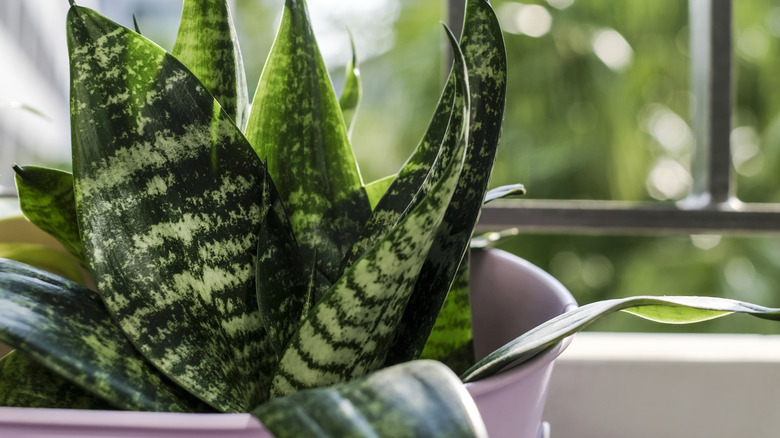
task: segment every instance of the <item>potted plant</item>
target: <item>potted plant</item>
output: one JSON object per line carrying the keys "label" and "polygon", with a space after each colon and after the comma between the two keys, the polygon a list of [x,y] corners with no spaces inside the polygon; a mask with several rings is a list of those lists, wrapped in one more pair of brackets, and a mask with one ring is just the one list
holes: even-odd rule
{"label": "potted plant", "polygon": [[[486,192],[504,109],[506,66],[500,28],[487,0],[468,0],[461,42],[447,32],[454,55],[453,69],[423,141],[397,175],[371,184],[362,183],[347,136],[361,88],[356,63],[349,67],[346,89],[337,100],[310,29],[304,0],[287,0],[280,27],[251,106],[248,102],[242,64],[226,0],[185,0],[179,33],[171,55],[136,33],[72,2],[67,24],[71,68],[72,174],[33,166],[15,166],[20,203],[28,219],[57,238],[92,275],[95,290],[18,262],[0,260],[0,339],[17,349],[0,361],[0,402],[7,406],[168,412],[143,418],[88,411],[96,420],[89,429],[106,436],[109,423],[125,432],[141,421],[152,421],[148,433],[158,433],[168,421],[190,423],[174,437],[210,423],[220,433],[271,433],[275,436],[486,436],[485,427],[463,383],[515,373],[511,366],[522,362],[527,368],[560,350],[562,340],[604,314],[623,308],[658,321],[687,322],[739,312],[780,319],[777,311],[729,300],[641,297],[586,305],[499,341],[503,345],[463,372],[460,379],[437,361],[414,361],[421,356],[446,361],[457,368],[459,354],[468,349],[470,331],[454,330],[472,314],[463,303],[463,288],[449,289],[459,269],[466,279],[466,252],[483,202],[521,190],[516,186]],[[5,429],[16,434],[29,428],[79,426],[72,413],[31,411],[51,420],[42,424],[21,419],[29,412],[7,407]],[[494,252],[477,256],[476,264],[504,256]],[[176,412],[224,413],[202,417],[180,417]],[[538,435],[538,419],[526,429]],[[559,312],[571,307],[564,297]]]}

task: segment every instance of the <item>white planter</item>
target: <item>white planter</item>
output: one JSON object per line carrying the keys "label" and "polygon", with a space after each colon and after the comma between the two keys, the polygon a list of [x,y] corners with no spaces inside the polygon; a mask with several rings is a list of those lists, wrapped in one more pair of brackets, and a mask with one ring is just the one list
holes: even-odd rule
{"label": "white planter", "polygon": [[[477,356],[481,357],[533,327],[576,306],[571,294],[553,277],[526,261],[502,251],[491,250],[474,252],[472,259],[472,301],[475,349]],[[272,438],[271,434],[250,414],[190,414],[14,408],[0,408],[0,437],[102,437],[191,438],[195,436],[233,438]],[[509,369],[496,376],[466,385],[484,419],[491,438],[538,438],[544,435],[542,416],[553,361],[569,343],[568,339],[519,366]]]}

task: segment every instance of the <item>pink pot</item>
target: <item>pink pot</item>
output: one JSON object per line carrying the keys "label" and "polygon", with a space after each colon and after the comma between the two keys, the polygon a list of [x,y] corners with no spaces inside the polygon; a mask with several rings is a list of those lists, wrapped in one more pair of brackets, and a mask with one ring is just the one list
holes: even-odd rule
{"label": "pink pot", "polygon": [[[502,251],[476,251],[472,258],[472,298],[475,351],[480,358],[531,328],[576,306],[571,294],[553,277],[526,261]],[[245,438],[272,438],[271,434],[250,414],[190,414],[14,408],[0,408],[0,436],[17,438],[30,437],[102,437],[193,438],[202,437]],[[553,361],[569,343],[569,338],[551,349],[520,365],[507,370],[496,376],[466,385],[484,419],[491,438],[538,438],[543,436],[542,415]]]}

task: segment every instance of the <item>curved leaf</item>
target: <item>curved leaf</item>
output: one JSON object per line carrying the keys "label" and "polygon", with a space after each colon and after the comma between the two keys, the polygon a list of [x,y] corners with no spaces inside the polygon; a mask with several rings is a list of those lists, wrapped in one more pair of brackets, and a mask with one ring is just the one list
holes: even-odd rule
{"label": "curved leaf", "polygon": [[446,437],[487,437],[487,433],[472,399],[456,376],[440,363],[429,361],[418,361],[392,367],[360,379],[330,388],[302,391],[283,398],[272,400],[251,412],[278,438],[315,437],[319,438],[366,437],[413,437],[426,438],[435,436]]}
{"label": "curved leaf", "polygon": [[362,96],[362,86],[356,51],[353,36],[349,32],[352,54],[352,58],[346,67],[344,88],[339,99],[339,105],[344,119],[347,125],[349,135],[351,135],[352,129],[356,120],[357,112]]}
{"label": "curved leaf", "polygon": [[455,40],[451,37],[460,68],[458,97],[463,103],[461,110],[461,137],[447,158],[447,166],[434,186],[409,214],[344,273],[310,312],[290,341],[279,364],[279,368],[272,382],[271,397],[278,397],[303,389],[325,386],[346,381],[378,369],[384,362],[393,333],[396,328],[431,244],[431,238],[435,233],[450,202],[462,168],[467,137],[468,91],[465,68]]}
{"label": "curved leaf", "polygon": [[501,198],[521,196],[526,194],[525,187],[521,184],[512,184],[514,185],[509,185],[498,187],[488,191],[483,202],[485,204]]}
{"label": "curved leaf", "polygon": [[41,229],[56,238],[82,265],[87,266],[85,255],[78,228],[73,189],[73,178],[72,173],[49,168],[33,166],[14,166],[15,178],[21,209],[26,218]]}
{"label": "curved leaf", "polygon": [[172,53],[181,62],[199,79],[239,127],[243,127],[248,117],[249,100],[244,68],[236,34],[227,0],[184,0],[180,25]]}
{"label": "curved leaf", "polygon": [[[72,281],[84,284],[85,280],[78,263],[68,254],[60,251],[49,246],[36,244],[8,243],[4,243],[0,242],[0,258],[4,258],[31,265],[64,277]],[[0,220],[0,226],[4,222]]]}
{"label": "curved leaf", "polygon": [[87,288],[54,275],[13,261],[0,259],[0,340],[90,392],[120,408],[134,410],[191,412],[209,410],[204,404],[167,379],[141,356],[114,322],[97,295]]}
{"label": "curved leaf", "polygon": [[515,361],[530,357],[534,353],[551,346],[565,338],[581,330],[602,317],[614,312],[622,310],[659,322],[678,324],[692,323],[704,321],[735,313],[744,313],[761,318],[780,321],[780,310],[724,298],[683,296],[653,297],[648,295],[627,298],[608,300],[588,304],[554,318],[522,335],[485,357],[461,376],[465,382],[474,381],[491,376]]}
{"label": "curved leaf", "polygon": [[501,28],[488,0],[467,0],[464,26],[460,44],[465,59],[471,96],[469,140],[464,168],[451,203],[436,237],[398,331],[386,365],[408,361],[418,357],[437,318],[461,260],[468,248],[472,233],[479,216],[492,170],[499,138],[506,94],[506,57]]}
{"label": "curved leaf", "polygon": [[71,103],[76,209],[85,249],[102,299],[128,337],[144,356],[173,380],[221,411],[246,411],[261,401],[263,389],[257,375],[262,364],[264,332],[258,311],[254,278],[258,226],[265,212],[261,204],[264,167],[239,130],[199,81],[175,58],[150,41],[88,9],[73,6],[68,15],[68,36],[71,65]]}
{"label": "curved leaf", "polygon": [[13,351],[0,360],[0,406],[9,407],[48,408],[104,410],[115,409],[110,404],[55,373],[22,353],[18,351]]}
{"label": "curved leaf", "polygon": [[277,36],[261,77],[252,106],[246,136],[261,158],[265,159],[270,174],[278,189],[289,216],[299,245],[307,260],[312,261],[316,252],[320,270],[332,281],[339,277],[340,262],[370,214],[370,207],[348,138],[346,125],[311,29],[304,0],[287,0]]}

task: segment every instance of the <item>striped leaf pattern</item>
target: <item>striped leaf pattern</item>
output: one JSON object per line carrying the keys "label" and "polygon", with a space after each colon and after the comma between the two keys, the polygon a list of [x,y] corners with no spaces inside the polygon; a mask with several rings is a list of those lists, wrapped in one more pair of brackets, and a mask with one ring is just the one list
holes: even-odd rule
{"label": "striped leaf pattern", "polygon": [[258,229],[264,210],[261,203],[264,167],[232,121],[203,86],[179,61],[145,38],[85,8],[72,7],[67,18],[71,65],[71,102],[76,208],[85,247],[102,299],[128,337],[147,359],[180,385],[221,411],[246,411],[261,401],[263,392],[258,381],[264,334],[257,306],[254,263]]}
{"label": "striped leaf pattern", "polygon": [[17,262],[0,259],[0,340],[16,349],[70,381],[88,390],[98,397],[121,409],[185,412],[210,410],[207,406],[166,378],[142,357],[116,325],[98,296],[91,290],[62,278]]}
{"label": "striped leaf pattern", "polygon": [[463,372],[474,363],[473,338],[472,328],[471,307],[469,299],[470,273],[469,252],[467,252],[459,268],[454,282],[448,294],[443,307],[421,354],[422,359],[438,360],[443,362],[456,372]]}
{"label": "striped leaf pattern", "polygon": [[277,36],[259,82],[246,132],[246,136],[261,158],[265,160],[273,180],[277,186],[293,227],[296,238],[307,260],[312,260],[316,252],[320,269],[331,282],[338,278],[342,259],[370,214],[370,207],[350,144],[344,119],[311,29],[304,0],[287,0]]}
{"label": "striped leaf pattern", "polygon": [[418,361],[390,368],[351,382],[330,388],[303,391],[289,396],[273,400],[252,411],[277,438],[299,438],[384,437],[425,438],[437,436],[454,438],[487,437],[484,425],[477,412],[473,401],[457,377],[441,364],[430,361]]}
{"label": "striped leaf pattern", "polygon": [[307,272],[290,224],[270,176],[266,173],[263,195],[264,204],[270,207],[260,227],[256,269],[257,297],[260,314],[275,353],[280,356],[290,337],[302,319],[309,291],[311,273]]}
{"label": "striped leaf pattern", "polygon": [[34,166],[13,166],[16,173],[16,183],[21,209],[25,217],[41,229],[54,237],[75,257],[85,266],[87,265],[83,247],[78,228],[73,190],[73,178],[72,173],[49,168]]}
{"label": "striped leaf pattern", "polygon": [[346,381],[376,370],[383,364],[391,340],[431,244],[432,239],[449,204],[460,174],[467,140],[468,89],[465,67],[455,39],[449,33],[460,71],[456,99],[462,101],[460,123],[460,140],[449,154],[446,168],[436,184],[414,210],[344,273],[310,312],[288,345],[272,383],[271,397],[275,398],[303,389],[325,386]]}
{"label": "striped leaf pattern", "polygon": [[418,357],[435,322],[457,270],[460,261],[469,247],[469,242],[480,213],[492,170],[498,144],[506,94],[506,57],[501,28],[488,0],[467,0],[464,27],[460,43],[469,73],[468,80],[471,92],[471,101],[469,142],[463,171],[451,204],[436,237],[428,259],[418,279],[415,291],[407,307],[386,365],[407,361]]}
{"label": "striped leaf pattern", "polygon": [[179,60],[199,79],[239,127],[243,127],[248,117],[249,100],[244,67],[231,14],[227,0],[184,0],[180,25],[172,53]]}
{"label": "striped leaf pattern", "polygon": [[111,410],[113,406],[50,370],[45,366],[35,361],[20,351],[13,351],[0,360],[0,406],[11,407],[55,408],[74,409]]}

